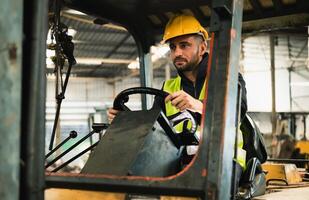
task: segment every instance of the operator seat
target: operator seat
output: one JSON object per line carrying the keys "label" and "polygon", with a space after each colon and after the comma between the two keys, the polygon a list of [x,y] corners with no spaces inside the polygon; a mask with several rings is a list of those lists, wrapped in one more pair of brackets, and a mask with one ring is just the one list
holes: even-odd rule
{"label": "operator seat", "polygon": [[245,171],[241,175],[239,184],[241,191],[237,196],[237,199],[245,200],[250,199],[253,197],[265,194],[266,188],[266,183],[265,172],[263,172],[261,164],[267,160],[267,155],[266,146],[262,135],[259,129],[255,123],[247,113],[244,119],[241,124],[240,128],[243,134],[243,138],[244,144],[243,149],[246,150],[246,167]]}

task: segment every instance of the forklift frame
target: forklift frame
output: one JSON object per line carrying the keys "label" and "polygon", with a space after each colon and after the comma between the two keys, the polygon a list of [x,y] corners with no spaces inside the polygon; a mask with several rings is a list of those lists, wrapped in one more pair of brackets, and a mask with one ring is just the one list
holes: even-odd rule
{"label": "forklift frame", "polygon": [[[11,158],[12,162],[4,162],[3,168],[7,171],[1,171],[1,185],[7,186],[0,190],[0,197],[12,199],[44,199],[44,190],[51,187],[76,189],[151,194],[197,196],[203,199],[216,199],[225,200],[230,199],[234,151],[236,132],[235,122],[237,121],[236,107],[237,103],[237,78],[239,59],[243,6],[243,0],[212,0],[210,29],[211,35],[210,52],[207,76],[208,81],[207,96],[204,106],[202,125],[202,141],[197,154],[192,164],[174,176],[166,177],[125,177],[101,175],[82,175],[59,173],[55,174],[51,173],[45,174],[44,166],[45,132],[45,100],[46,86],[45,59],[48,7],[48,0],[39,0],[27,1],[22,5],[15,0],[4,2],[16,18],[9,17],[5,24],[9,27],[13,23],[16,27],[15,31],[22,34],[13,35],[10,28],[1,30],[7,40],[8,35],[13,36],[3,44],[9,44],[6,50],[1,48],[1,54],[7,51],[9,56],[1,56],[1,60],[5,60],[4,65],[0,72],[11,78],[0,80],[5,85],[12,82],[16,93],[11,93],[12,88],[8,87],[3,89],[1,99],[6,99],[3,106],[5,111],[11,108],[15,112],[13,118],[9,119],[6,111],[1,115],[1,122],[6,122],[0,129],[11,133],[9,138],[0,141],[1,147],[11,143],[0,156],[3,161]],[[137,42],[141,68],[141,86],[149,86],[150,69],[146,67],[149,62],[149,49],[150,43],[138,33],[129,30]],[[298,0],[296,10],[282,5],[282,1],[273,0],[277,14],[283,8],[281,15],[303,13],[309,6],[308,0]],[[249,19],[256,19],[263,14],[258,1],[250,0],[258,7],[257,12],[247,17]],[[7,70],[12,62],[17,62],[15,71]],[[265,13],[265,18],[275,16],[270,10]],[[4,174],[13,174],[14,180],[6,179]],[[299,16],[300,25],[306,23],[306,18]],[[143,96],[142,101],[142,107],[146,109],[147,101]],[[13,119],[17,120],[17,123],[7,123]],[[19,170],[16,166],[20,158],[20,165]],[[11,148],[14,143],[19,148]],[[12,151],[8,154],[8,150]]]}
{"label": "forklift frame", "polygon": [[[237,117],[236,112],[238,67],[240,48],[243,0],[235,0],[231,1],[221,0],[212,1],[211,26],[211,33],[210,56],[207,75],[208,82],[207,103],[204,102],[205,107],[202,125],[203,139],[200,145],[197,155],[192,163],[182,171],[175,175],[167,177],[126,177],[91,174],[86,175],[82,174],[50,173],[44,175],[44,160],[45,136],[44,131],[45,117],[45,84],[44,57],[45,41],[47,29],[47,19],[41,16],[47,16],[47,1],[36,0],[24,5],[24,28],[25,37],[34,39],[24,41],[23,69],[22,73],[23,79],[22,97],[23,101],[21,125],[22,133],[21,157],[24,164],[21,171],[20,193],[23,199],[44,199],[44,188],[65,188],[150,194],[194,196],[204,199],[218,199],[225,200],[230,199],[230,194],[232,179],[233,157],[236,131],[235,123]],[[146,65],[147,61],[148,51],[135,34],[131,33],[137,41],[141,67],[141,86],[147,86],[147,76],[149,72]],[[144,97],[142,103],[144,109],[147,103]]]}
{"label": "forklift frame", "polygon": [[[187,196],[199,197],[203,199],[231,199],[232,174],[234,153],[231,149],[234,149],[236,133],[236,123],[237,117],[236,113],[237,95],[238,63],[239,61],[243,0],[228,1],[222,0],[213,1],[212,7],[211,22],[210,29],[211,33],[210,56],[207,75],[208,85],[207,101],[204,112],[205,116],[203,122],[203,139],[199,147],[199,150],[193,162],[182,171],[172,176],[166,177],[119,176],[99,174],[84,174],[48,173],[46,177],[46,184],[48,188],[65,188],[95,190],[117,192],[139,193],[143,194]],[[141,85],[146,87],[147,61],[148,53],[141,49],[143,45],[139,45],[139,41],[136,36],[138,46],[141,68]],[[142,97],[143,108],[146,108],[147,101]]]}

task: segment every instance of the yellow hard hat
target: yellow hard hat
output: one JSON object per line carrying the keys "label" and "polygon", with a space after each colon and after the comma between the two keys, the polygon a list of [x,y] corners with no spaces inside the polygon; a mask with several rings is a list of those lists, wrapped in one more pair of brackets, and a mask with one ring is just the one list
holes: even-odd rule
{"label": "yellow hard hat", "polygon": [[164,43],[168,40],[175,37],[190,34],[200,34],[206,41],[208,38],[208,34],[206,30],[204,29],[196,18],[190,15],[177,15],[170,19],[165,28],[163,39],[162,43]]}

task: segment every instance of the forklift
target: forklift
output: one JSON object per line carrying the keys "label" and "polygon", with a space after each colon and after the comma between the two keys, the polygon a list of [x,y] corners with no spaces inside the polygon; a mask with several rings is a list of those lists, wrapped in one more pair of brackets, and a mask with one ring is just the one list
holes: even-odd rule
{"label": "forklift", "polygon": [[[193,116],[188,111],[182,112],[175,119],[167,118],[160,108],[147,110],[144,105],[142,111],[130,111],[125,104],[129,99],[129,95],[136,94],[141,94],[145,101],[145,94],[164,99],[168,94],[160,90],[147,87],[139,87],[137,88],[130,88],[120,93],[115,99],[113,107],[119,110],[124,110],[115,119],[111,125],[103,124],[102,125],[96,124],[90,134],[97,132],[105,127],[106,131],[101,140],[95,144],[95,147],[84,167],[78,176],[86,178],[90,175],[105,177],[108,185],[111,184],[109,179],[115,179],[119,181],[126,181],[122,184],[133,187],[133,191],[124,191],[136,194],[140,194],[160,195],[175,195],[192,196],[202,198],[206,198],[206,193],[199,191],[193,191],[205,184],[193,182],[184,181],[182,176],[186,171],[190,171],[197,162],[198,154],[195,156],[194,161],[187,166],[181,166],[181,157],[186,146],[193,145],[201,147],[201,142],[196,134],[197,128],[197,124]],[[246,130],[245,148],[248,152],[248,166],[242,177],[241,184],[244,186],[245,190],[242,194],[238,193],[238,181],[233,177],[238,173],[233,160],[231,171],[231,185],[230,192],[224,193],[231,199],[250,199],[254,196],[264,194],[265,192],[265,175],[261,168],[261,163],[266,161],[267,156],[261,135],[253,121],[248,116],[242,126],[238,125],[239,105],[241,91],[239,88],[236,100],[236,120],[233,130],[240,131],[237,127],[240,126],[242,131]],[[156,38],[147,38],[148,34],[140,33],[140,29],[135,29],[133,24],[125,25],[129,22],[121,22],[132,34],[142,49],[139,49],[141,65],[143,66],[141,71],[147,71],[147,67],[143,61],[147,60],[145,53],[145,49],[149,51],[149,44],[153,44]],[[55,23],[59,25],[60,34],[55,36],[59,40],[65,56],[68,60],[69,66],[68,75],[70,71],[70,67],[74,64],[74,57],[72,51],[72,45],[69,37],[64,34],[62,25],[59,21],[59,2],[55,1],[55,17]],[[50,187],[64,187],[65,183],[61,183],[57,180],[59,175],[58,170],[68,163],[68,162],[55,169],[51,173],[47,172],[47,180],[51,177]],[[182,121],[189,121],[192,125],[190,129],[177,134],[173,127]],[[167,193],[161,191],[157,194],[157,187],[161,188],[161,180],[168,180],[172,177],[176,177],[170,181],[176,183],[162,183]],[[68,151],[66,151],[47,164],[46,168],[50,166],[54,163]],[[201,168],[202,176],[207,177],[207,167]],[[143,187],[139,189],[140,185],[147,185],[148,191]],[[174,190],[181,190],[185,193],[175,193]],[[54,138],[54,129],[52,133],[51,146]],[[144,180],[152,180],[151,186]],[[110,191],[104,185],[103,191]],[[120,192],[125,192],[120,188],[115,189]],[[147,27],[146,23],[140,27]],[[206,134],[201,137],[210,137]],[[55,147],[52,151],[56,150],[59,147]],[[237,142],[237,136],[233,139]],[[233,157],[236,158],[236,150]],[[138,179],[139,183],[133,183]],[[50,195],[47,190],[46,196]],[[105,15],[102,21],[106,20]],[[145,45],[144,40],[148,42]],[[59,121],[55,118],[55,122]],[[254,146],[255,143],[259,144]]]}
{"label": "forklift", "polygon": [[[45,40],[48,27],[47,23],[48,1],[36,1],[27,3],[17,9],[24,10],[24,20],[18,21],[25,38],[31,38],[24,41],[23,48],[22,68],[12,73],[18,78],[16,83],[21,83],[19,98],[9,95],[13,102],[6,101],[6,105],[11,108],[11,102],[22,106],[14,114],[21,120],[20,127],[13,126],[9,127],[13,136],[21,131],[20,141],[14,137],[8,138],[20,147],[12,151],[20,151],[20,177],[17,176],[18,184],[7,184],[13,186],[4,191],[4,195],[9,196],[19,195],[21,199],[44,199],[48,198],[47,191],[60,188],[72,190],[77,195],[84,190],[90,199],[89,191],[93,191],[150,195],[191,197],[201,199],[217,199],[222,200],[235,199],[236,184],[234,179],[235,169],[234,165],[235,149],[239,120],[239,98],[241,92],[238,88],[237,81],[244,2],[240,0],[217,0],[209,1],[199,0],[191,2],[184,0],[173,1],[157,0],[126,0],[120,1],[104,0],[100,1],[96,0],[83,1],[77,0],[63,0],[62,5],[123,25],[135,38],[138,47],[140,67],[141,88],[132,88],[121,93],[115,101],[113,105],[126,110],[124,105],[132,91],[142,93],[148,92],[163,98],[166,94],[148,89],[148,75],[149,47],[157,42],[162,32],[162,24],[156,25],[148,21],[148,15],[170,12],[176,13],[188,8],[193,10],[195,15],[208,27],[211,34],[210,49],[210,57],[207,76],[208,84],[206,91],[208,100],[204,104],[204,109],[201,130],[202,136],[199,141],[195,136],[195,128],[189,131],[190,137],[184,139],[174,133],[171,123],[159,109],[147,111],[147,96],[142,95],[142,111],[125,111],[117,117],[113,123],[107,129],[106,137],[102,139],[93,152],[84,168],[80,174],[45,172],[44,160],[45,136],[44,131],[45,105],[45,72],[43,67],[45,60]],[[146,151],[138,152],[135,147],[125,146],[131,150],[133,163],[123,159],[115,160],[121,163],[109,163],[116,155],[104,157],[101,162],[96,162],[101,150],[105,154],[109,139],[117,144],[124,137],[134,141]],[[191,163],[179,172],[178,163],[181,147],[188,144],[198,145],[198,151]],[[297,9],[287,9],[275,0],[274,9],[283,10],[285,14],[305,13],[309,6],[307,1],[295,2]],[[257,141],[257,148],[263,148],[263,142],[254,123],[248,118],[248,129],[257,140],[250,139],[247,141]],[[257,163],[265,161],[265,151],[260,160],[255,162],[249,169],[248,184],[251,185],[256,179],[255,172],[260,170]],[[9,57],[12,62],[20,56],[19,46],[9,45],[10,52]],[[254,6],[259,8],[260,14],[246,15],[245,20],[259,19],[263,18],[261,5],[252,0]],[[157,145],[153,145],[152,140],[158,140],[166,145],[168,152],[162,158],[162,151],[158,151]],[[152,159],[146,156],[149,145],[152,153],[160,155]],[[140,131],[134,130],[138,120],[144,120]],[[268,17],[275,17],[277,12],[268,11],[264,14]],[[137,136],[130,135],[122,129],[122,125],[131,132],[137,132]],[[207,8],[211,11],[209,15],[202,13],[200,7]],[[194,119],[186,115],[180,120],[190,120],[194,124]],[[160,171],[150,163],[154,161],[160,167]],[[94,128],[93,132],[106,127],[102,125]],[[149,170],[144,170],[144,163],[149,163]],[[248,199],[253,193],[250,186]],[[296,23],[306,23],[306,18]],[[107,200],[112,198],[106,193]],[[122,137],[116,138],[119,133]],[[12,10],[17,8],[12,6]]]}

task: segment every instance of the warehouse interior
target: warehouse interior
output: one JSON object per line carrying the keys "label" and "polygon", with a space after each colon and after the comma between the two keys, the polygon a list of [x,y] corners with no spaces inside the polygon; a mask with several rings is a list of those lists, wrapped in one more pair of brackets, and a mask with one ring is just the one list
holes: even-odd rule
{"label": "warehouse interior", "polygon": [[[1,75],[0,86],[3,92],[0,96],[3,111],[0,115],[0,130],[3,138],[0,144],[0,157],[4,162],[0,166],[0,185],[0,199],[127,199],[183,200],[194,199],[266,199],[307,199],[309,183],[309,131],[307,127],[309,120],[309,2],[305,0],[239,0],[227,1],[195,0],[191,2],[183,0],[100,0],[90,0],[86,2],[75,0],[34,1],[30,3],[15,1],[5,1],[0,13],[0,25],[7,28],[0,30],[2,44],[0,48]],[[181,13],[195,16],[212,36],[207,42],[209,55],[216,59],[225,61],[210,64],[212,70],[209,76],[208,100],[204,105],[202,134],[208,139],[199,143],[199,154],[187,169],[172,175],[160,177],[111,174],[84,173],[83,169],[104,140],[106,133],[118,130],[107,118],[108,109],[114,106],[114,99],[124,90],[136,87],[148,87],[160,90],[166,80],[177,76],[177,72],[170,58],[169,46],[161,43],[164,26],[174,15]],[[236,106],[238,93],[236,81],[238,72],[242,74],[246,84],[248,109],[247,114],[251,117],[260,133],[267,152],[267,159],[261,166],[266,178],[264,195],[260,196],[241,197],[230,195],[235,188],[232,150],[237,142],[237,129],[235,125],[238,113]],[[126,105],[133,111],[151,109],[154,99],[152,95],[133,94]],[[144,130],[138,128],[139,122],[135,121],[134,133]],[[105,153],[117,152],[119,146]],[[123,146],[134,142],[123,141]],[[113,158],[118,161],[127,158]],[[130,116],[122,119],[130,121]]]}
{"label": "warehouse interior", "polygon": [[[81,134],[89,132],[90,122],[103,122],[108,123],[106,113],[108,108],[112,106],[113,100],[119,92],[127,88],[139,86],[138,67],[131,69],[133,64],[137,65],[137,51],[133,37],[121,27],[117,26],[112,27],[93,24],[95,18],[74,10],[67,10],[62,13],[62,22],[68,26],[73,33],[73,41],[75,45],[74,53],[78,63],[72,68],[70,81],[61,110],[60,122],[64,139],[71,130],[75,130]],[[244,76],[246,82],[249,111],[256,119],[262,132],[268,134],[272,133],[270,115],[272,108],[270,58],[270,36],[274,37],[275,42],[276,84],[276,112],[284,114],[291,112],[305,113],[296,116],[297,130],[296,139],[300,140],[307,137],[304,133],[303,116],[308,123],[307,112],[309,94],[307,83],[309,77],[308,70],[308,31],[307,27],[296,27],[277,33],[259,33],[243,37],[241,50],[242,56],[240,69]],[[168,56],[168,47],[160,44],[152,47],[153,73],[152,87],[160,89],[165,80],[176,75],[175,69]],[[50,134],[54,120],[56,103],[55,98],[55,77],[53,73],[54,65],[49,57],[55,56],[54,51],[47,50],[47,72],[46,135]],[[140,100],[137,96],[131,103],[136,107],[140,106]],[[107,41],[116,41],[108,46]],[[50,137],[46,136],[46,142],[49,143]],[[291,129],[288,128],[285,133],[291,133]],[[47,44],[51,44],[52,40],[48,39]],[[108,63],[110,59],[114,63]],[[126,62],[121,64],[116,62]]]}

